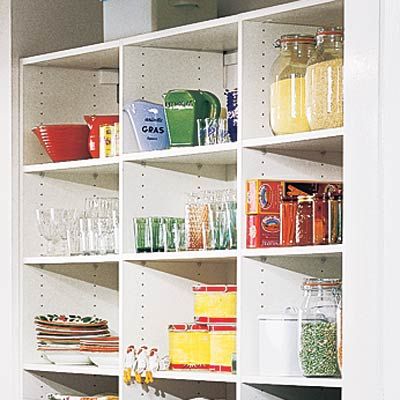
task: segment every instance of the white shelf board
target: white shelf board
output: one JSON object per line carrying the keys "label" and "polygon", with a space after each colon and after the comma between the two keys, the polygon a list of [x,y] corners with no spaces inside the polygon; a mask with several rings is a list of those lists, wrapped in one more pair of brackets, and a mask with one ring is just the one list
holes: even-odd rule
{"label": "white shelf board", "polygon": [[279,247],[264,248],[252,249],[243,249],[241,254],[245,257],[253,258],[268,257],[278,256],[279,257],[284,257],[286,256],[291,257],[295,256],[306,257],[314,256],[319,257],[340,257],[343,251],[343,247],[342,243],[337,245],[327,245],[305,246]]}
{"label": "white shelf board", "polygon": [[83,69],[95,70],[103,68],[118,68],[119,64],[119,41],[111,41],[108,42],[71,49],[25,58],[21,60],[22,66],[30,65],[66,68]]}
{"label": "white shelf board", "polygon": [[293,24],[315,26],[341,25],[343,21],[343,5],[342,0],[301,0],[278,6],[261,9],[237,15],[196,23],[159,31],[147,33],[124,39],[87,46],[25,58],[21,60],[22,65],[29,65],[84,69],[118,68],[119,45],[132,45],[153,47],[172,48],[211,51],[230,51],[238,48],[238,21],[270,22],[286,24]]}
{"label": "white shelf board", "polygon": [[65,365],[45,364],[41,364],[24,364],[24,370],[31,372],[49,372],[53,373],[74,374],[92,375],[107,376],[112,376],[119,377],[118,368],[102,368],[92,365]]}
{"label": "white shelf board", "polygon": [[88,264],[113,263],[117,263],[119,260],[119,256],[112,254],[113,255],[83,256],[67,256],[63,257],[61,256],[51,257],[47,256],[37,257],[24,257],[24,264],[33,265],[49,265]]}
{"label": "white shelf board", "polygon": [[337,128],[335,129],[331,129],[282,135],[274,136],[267,136],[262,138],[248,139],[243,141],[243,147],[248,148],[256,149],[268,152],[280,151],[281,150],[315,152],[330,152],[343,153],[343,128]]}
{"label": "white shelf board", "polygon": [[193,251],[171,252],[140,253],[132,253],[123,255],[123,259],[126,261],[193,261],[195,262],[205,260],[234,260],[237,256],[237,250],[215,250],[213,251]]}
{"label": "white shelf board", "polygon": [[246,384],[271,385],[295,386],[314,387],[323,387],[342,388],[342,379],[338,378],[317,378],[295,377],[277,377],[255,376],[246,376],[241,379],[241,381]]}
{"label": "white shelf board", "polygon": [[286,24],[300,25],[320,27],[321,26],[343,26],[343,0],[300,0],[285,4],[244,13],[238,16],[243,20],[248,20],[256,22],[264,22]]}
{"label": "white shelf board", "polygon": [[74,170],[74,172],[80,172],[89,173],[93,171],[97,172],[112,173],[117,173],[120,157],[112,157],[108,158],[98,158],[92,159],[71,161],[52,163],[37,164],[31,165],[27,165],[22,168],[25,173],[37,173],[61,171],[67,171]]}
{"label": "white shelf board", "polygon": [[233,374],[221,373],[206,372],[192,371],[159,371],[154,374],[154,378],[157,379],[185,380],[194,381],[220,382],[232,383],[237,382],[237,376]]}
{"label": "white shelf board", "polygon": [[168,29],[144,34],[122,40],[122,45],[138,45],[148,47],[168,48],[207,51],[219,51],[217,52],[237,50],[238,46],[238,16],[230,16],[222,18],[205,21]]}
{"label": "white shelf board", "polygon": [[202,164],[223,165],[236,164],[237,156],[238,143],[227,143],[217,145],[189,147],[178,147],[165,150],[160,150],[134,153],[128,154],[123,156],[123,160],[126,161],[141,163],[145,162],[160,163]]}

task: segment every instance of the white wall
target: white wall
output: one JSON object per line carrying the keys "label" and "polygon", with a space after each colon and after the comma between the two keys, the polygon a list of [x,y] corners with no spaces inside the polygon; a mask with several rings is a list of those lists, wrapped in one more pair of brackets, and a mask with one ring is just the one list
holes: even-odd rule
{"label": "white wall", "polygon": [[13,51],[16,56],[22,57],[86,45],[101,42],[103,38],[103,2],[96,0],[12,0],[13,16]]}
{"label": "white wall", "polygon": [[241,0],[218,0],[218,16],[225,16],[243,12],[261,8],[277,5],[290,2],[295,0],[249,0],[245,1]]}
{"label": "white wall", "polygon": [[18,395],[16,391],[18,386],[16,381],[17,377],[15,372],[17,368],[17,347],[15,331],[13,300],[12,254],[11,203],[12,190],[11,185],[11,134],[12,130],[11,107],[12,74],[11,65],[11,13],[10,0],[0,0],[0,75],[2,79],[0,95],[0,119],[2,130],[0,152],[0,169],[2,177],[2,182],[0,194],[0,207],[1,213],[0,236],[1,268],[0,301],[1,306],[2,326],[0,333],[0,339],[3,344],[2,349],[2,361],[0,365],[0,378],[2,397],[13,399],[17,399]]}

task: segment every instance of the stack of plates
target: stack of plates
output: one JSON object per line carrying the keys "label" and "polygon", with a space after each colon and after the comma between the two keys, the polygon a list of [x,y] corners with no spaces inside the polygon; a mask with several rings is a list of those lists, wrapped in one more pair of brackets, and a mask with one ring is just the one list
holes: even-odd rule
{"label": "stack of plates", "polygon": [[75,315],[68,315],[49,314],[45,315],[40,315],[35,318],[34,322],[36,326],[38,350],[43,351],[48,359],[55,364],[90,364],[91,362],[87,354],[80,353],[80,340],[84,339],[89,340],[100,338],[106,338],[110,336],[110,332],[108,326],[108,322],[94,317],[82,317]]}
{"label": "stack of plates", "polygon": [[48,394],[47,396],[47,400],[118,400],[118,396],[116,395],[98,395],[93,397],[81,396],[75,396],[56,394]]}
{"label": "stack of plates", "polygon": [[119,346],[119,337],[115,336],[110,337],[102,337],[90,339],[88,338],[82,339],[80,342],[80,350],[83,354],[87,354],[91,361],[96,365],[103,368],[112,367],[117,367],[119,360],[118,356]]}

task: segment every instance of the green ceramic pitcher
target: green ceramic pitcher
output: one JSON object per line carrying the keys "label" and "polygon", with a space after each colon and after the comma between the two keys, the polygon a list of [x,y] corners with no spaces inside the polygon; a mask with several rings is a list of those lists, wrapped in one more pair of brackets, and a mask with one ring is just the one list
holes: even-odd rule
{"label": "green ceramic pitcher", "polygon": [[186,146],[194,146],[198,145],[197,123],[197,119],[214,118],[220,118],[221,106],[219,99],[215,95],[210,92],[198,90],[192,90],[176,89],[168,92],[163,95],[165,112],[171,147]]}

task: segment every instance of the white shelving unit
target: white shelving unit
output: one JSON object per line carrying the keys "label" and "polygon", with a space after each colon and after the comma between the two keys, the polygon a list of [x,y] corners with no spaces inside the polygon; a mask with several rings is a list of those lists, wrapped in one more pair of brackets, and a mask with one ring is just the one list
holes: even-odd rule
{"label": "white shelving unit", "polygon": [[[298,305],[301,300],[300,284],[306,276],[341,277],[345,245],[259,249],[245,249],[244,187],[247,178],[317,179],[342,180],[345,128],[277,137],[273,136],[268,127],[268,71],[276,54],[271,44],[281,34],[289,32],[315,32],[317,26],[343,24],[343,5],[341,0],[299,0],[291,3],[234,16],[148,34],[113,42],[27,58],[21,61],[21,189],[23,194],[21,232],[23,251],[20,261],[23,280],[21,326],[24,398],[38,398],[61,387],[90,395],[101,378],[103,391],[111,391],[118,386],[121,399],[151,399],[161,396],[167,400],[200,397],[232,400],[307,399],[340,399],[346,381],[339,379],[311,379],[300,377],[265,377],[258,374],[258,333],[257,316],[263,313],[280,311],[289,304]],[[34,315],[49,312],[95,314],[109,320],[111,328],[121,336],[121,352],[130,344],[158,346],[162,355],[168,352],[167,327],[169,323],[192,320],[193,299],[190,287],[195,283],[237,283],[239,290],[238,296],[237,375],[191,372],[158,372],[155,384],[146,388],[139,385],[125,386],[117,370],[83,366],[58,366],[49,364],[35,349]],[[121,110],[125,102],[138,98],[161,102],[163,92],[177,87],[202,88],[214,92],[223,100],[223,88],[228,85],[237,85],[239,92],[239,135],[237,143],[199,148],[177,148],[163,151],[139,152],[129,122]],[[238,250],[225,251],[137,254],[133,252],[132,218],[136,216],[159,215],[182,215],[186,193],[196,189],[235,188],[238,194]],[[43,255],[43,242],[36,230],[33,211],[37,208],[60,207],[81,207],[87,196],[119,196],[121,208],[121,253],[113,256],[47,257]],[[101,114],[120,113],[123,154],[117,158],[76,161],[52,164],[30,131],[38,123],[83,123],[83,114]],[[116,86],[100,85],[96,71],[102,68],[119,69],[119,98]],[[233,73],[224,66],[225,52],[237,53],[238,64]]]}

